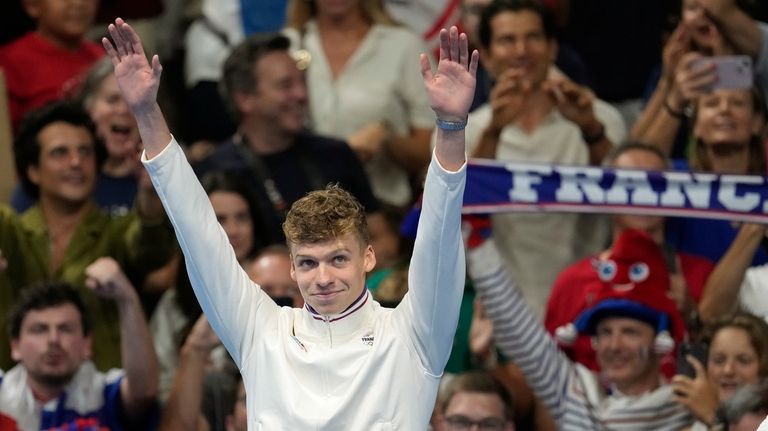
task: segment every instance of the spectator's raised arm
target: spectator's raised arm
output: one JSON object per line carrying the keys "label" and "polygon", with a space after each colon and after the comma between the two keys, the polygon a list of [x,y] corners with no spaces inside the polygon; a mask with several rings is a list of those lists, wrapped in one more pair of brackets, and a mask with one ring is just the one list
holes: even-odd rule
{"label": "spectator's raised arm", "polygon": [[136,291],[114,259],[105,257],[97,260],[86,268],[86,286],[95,291],[97,295],[113,300],[116,304],[119,313],[122,362],[126,374],[120,385],[122,404],[128,417],[141,417],[157,396],[159,375],[157,359],[145,317]]}

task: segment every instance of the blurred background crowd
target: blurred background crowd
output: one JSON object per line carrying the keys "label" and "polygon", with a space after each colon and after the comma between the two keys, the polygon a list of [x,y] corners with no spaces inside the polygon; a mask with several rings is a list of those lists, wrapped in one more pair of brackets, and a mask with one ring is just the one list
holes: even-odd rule
{"label": "blurred background crowd", "polygon": [[[123,99],[100,41],[114,17],[124,17],[141,35],[147,53],[158,53],[164,69],[159,101],[209,197],[243,270],[281,306],[303,307],[280,225],[290,205],[309,191],[338,182],[364,205],[377,263],[366,282],[380,306],[395,307],[408,291],[409,250],[414,238],[423,176],[430,159],[435,121],[419,73],[419,52],[434,57],[438,29],[457,24],[480,54],[476,93],[466,130],[468,157],[503,161],[765,177],[768,74],[768,3],[757,0],[98,0],[6,0],[0,9],[0,371],[0,430],[99,425],[111,429],[246,430],[245,392],[235,366],[200,312],[169,222],[139,161],[142,147],[136,122]],[[468,274],[459,325],[431,426],[437,430],[655,429],[755,429],[768,413],[768,246],[765,225],[707,218],[556,213],[508,213],[468,218]]]}

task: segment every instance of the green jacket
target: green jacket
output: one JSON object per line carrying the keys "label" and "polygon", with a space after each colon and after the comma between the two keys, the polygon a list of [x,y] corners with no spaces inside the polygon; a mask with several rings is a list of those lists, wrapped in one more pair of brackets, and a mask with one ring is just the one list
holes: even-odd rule
{"label": "green jacket", "polygon": [[119,367],[121,362],[118,311],[111,301],[99,298],[84,286],[85,268],[98,258],[104,256],[112,256],[132,280],[142,280],[146,274],[166,263],[175,248],[173,232],[168,222],[144,222],[135,210],[125,216],[115,217],[105,214],[95,205],[75,231],[58,270],[49,274],[50,244],[47,226],[41,209],[37,204],[19,216],[6,205],[0,205],[0,248],[8,262],[8,268],[0,277],[0,316],[4,317],[0,325],[0,369],[9,369],[11,364],[8,352],[9,341],[6,324],[8,312],[20,289],[36,281],[51,280],[67,282],[80,289],[91,317],[93,344],[93,360],[99,369]]}

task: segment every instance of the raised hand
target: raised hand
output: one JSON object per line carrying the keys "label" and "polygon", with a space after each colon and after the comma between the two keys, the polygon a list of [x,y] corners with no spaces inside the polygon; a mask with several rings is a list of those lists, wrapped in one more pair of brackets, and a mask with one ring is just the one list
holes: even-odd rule
{"label": "raised hand", "polygon": [[101,257],[88,266],[85,270],[86,279],[85,284],[86,287],[93,290],[99,296],[121,302],[136,299],[136,291],[116,261],[110,257]]}
{"label": "raised hand", "polygon": [[489,103],[492,109],[492,118],[489,126],[500,132],[505,126],[514,122],[524,110],[526,103],[533,87],[530,81],[521,80],[521,72],[514,69],[508,69],[500,75],[489,96]]}
{"label": "raised hand", "polygon": [[675,72],[680,61],[684,54],[691,51],[691,31],[685,24],[681,22],[669,37],[666,42],[663,48],[662,60],[662,76],[666,79],[674,79]]}
{"label": "raised hand", "polygon": [[209,324],[204,314],[197,319],[185,341],[185,346],[196,350],[208,356],[214,348],[221,344],[220,340]]}
{"label": "raised hand", "polygon": [[490,356],[494,354],[493,331],[493,322],[487,317],[484,307],[480,298],[475,298],[473,315],[469,335],[469,345],[471,353],[484,362],[488,360]]}
{"label": "raised hand", "polygon": [[577,84],[567,79],[553,81],[551,80],[544,83],[543,87],[563,117],[573,122],[583,130],[593,123],[597,121],[596,117],[594,113],[593,104],[595,97],[594,93],[586,87]]}
{"label": "raised hand", "polygon": [[696,418],[705,423],[713,423],[715,419],[716,411],[719,404],[719,399],[717,389],[707,376],[706,371],[703,364],[693,356],[689,355],[685,358],[692,366],[695,371],[695,377],[691,378],[683,375],[677,375],[673,377],[672,382],[675,401],[688,408]]}
{"label": "raised hand", "polygon": [[439,119],[447,121],[465,121],[474,96],[475,78],[479,56],[476,49],[469,55],[467,36],[463,33],[459,34],[458,29],[454,26],[450,30],[442,29],[440,33],[440,53],[436,73],[432,73],[428,58],[425,54],[421,54],[421,71],[432,109],[436,112]]}
{"label": "raised hand", "polygon": [[109,33],[115,45],[106,38],[102,38],[102,43],[114,66],[116,80],[126,102],[134,113],[141,113],[155,106],[162,68],[158,56],[154,55],[150,64],[147,60],[141,41],[137,33],[122,18],[117,18],[114,24],[108,26]]}

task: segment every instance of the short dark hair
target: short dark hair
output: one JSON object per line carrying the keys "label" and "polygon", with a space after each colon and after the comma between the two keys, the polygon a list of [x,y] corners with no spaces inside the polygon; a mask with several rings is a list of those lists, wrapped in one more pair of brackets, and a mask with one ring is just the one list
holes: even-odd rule
{"label": "short dark hair", "polygon": [[95,126],[89,115],[80,104],[70,100],[63,100],[50,103],[36,110],[30,112],[24,117],[14,143],[14,153],[17,175],[25,192],[31,196],[39,197],[39,187],[30,180],[27,171],[30,166],[39,166],[41,146],[38,139],[41,131],[50,124],[57,122],[62,122],[87,129],[94,143],[94,151],[96,156],[97,170],[101,167],[107,156],[106,148],[97,135]]}
{"label": "short dark hair", "polygon": [[235,193],[244,199],[247,205],[253,227],[252,248],[249,252],[248,258],[252,257],[262,247],[263,243],[259,235],[258,227],[262,225],[257,199],[254,195],[252,189],[248,187],[246,183],[234,176],[221,171],[211,171],[203,175],[200,181],[207,195],[210,195],[215,192],[224,192]]}
{"label": "short dark hair", "polygon": [[612,167],[618,158],[624,154],[631,151],[644,151],[655,155],[662,161],[665,169],[672,169],[672,163],[668,156],[663,153],[658,147],[643,142],[635,141],[628,141],[612,148],[605,158],[604,165],[610,167]]}
{"label": "short dark hair", "polygon": [[224,62],[220,89],[225,103],[230,112],[238,121],[240,115],[234,102],[234,93],[239,92],[253,92],[257,86],[257,79],[255,71],[255,67],[258,61],[267,54],[278,51],[287,52],[290,47],[290,41],[284,34],[274,32],[272,33],[257,33],[250,36],[235,47]]}
{"label": "short dark hair", "polygon": [[74,305],[79,311],[83,335],[89,335],[91,330],[90,317],[80,293],[68,283],[48,281],[40,281],[22,289],[18,299],[8,314],[9,335],[11,339],[19,339],[23,320],[30,311],[46,309],[68,304]]}
{"label": "short dark hair", "polygon": [[468,392],[496,395],[500,398],[503,406],[505,418],[510,421],[514,421],[512,404],[513,402],[512,396],[501,383],[498,382],[489,372],[481,370],[473,370],[459,374],[449,382],[443,394],[443,400],[441,409],[444,414],[452,399],[457,393]]}
{"label": "short dark hair", "polygon": [[541,20],[544,33],[548,39],[555,39],[555,22],[554,17],[550,9],[537,0],[495,0],[482,9],[478,29],[478,33],[481,46],[486,49],[490,47],[492,37],[491,24],[491,20],[497,15],[504,12],[513,12],[530,11],[538,15]]}

